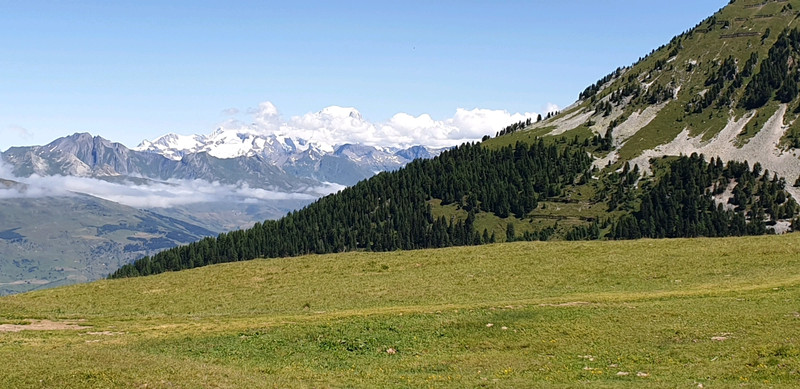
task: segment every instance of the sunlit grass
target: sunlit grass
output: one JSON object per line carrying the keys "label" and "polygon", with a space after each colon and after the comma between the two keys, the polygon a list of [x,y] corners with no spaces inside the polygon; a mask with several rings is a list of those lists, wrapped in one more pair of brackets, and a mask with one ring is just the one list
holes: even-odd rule
{"label": "sunlit grass", "polygon": [[571,386],[587,384],[620,387],[697,387],[698,383],[734,386],[744,383],[789,387],[796,382],[800,364],[800,235],[684,240],[647,240],[628,242],[535,242],[391,253],[354,253],[232,263],[142,278],[98,282],[1,298],[0,322],[25,324],[34,319],[74,320],[90,330],[0,332],[0,387],[213,387],[378,387]]}

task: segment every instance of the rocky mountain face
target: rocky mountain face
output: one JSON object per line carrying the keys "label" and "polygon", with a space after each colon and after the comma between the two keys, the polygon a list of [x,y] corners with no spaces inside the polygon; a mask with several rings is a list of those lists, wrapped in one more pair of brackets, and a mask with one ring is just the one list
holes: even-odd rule
{"label": "rocky mountain face", "polygon": [[[752,2],[737,0],[631,66],[619,68],[582,92],[577,102],[561,112],[513,134],[511,138],[524,139],[534,134],[554,137],[587,138],[589,143],[601,146],[595,154],[597,168],[620,169],[627,161],[649,172],[650,161],[661,156],[698,153],[706,157],[760,163],[764,168],[785,178],[791,186],[800,175],[800,101],[798,97],[800,77],[800,35],[798,23],[800,0]],[[800,200],[800,190],[790,187],[789,191]]]}
{"label": "rocky mountain face", "polygon": [[24,177],[36,174],[41,176],[56,175],[90,177],[132,176],[158,180],[181,179],[199,179],[230,184],[245,182],[251,187],[277,189],[292,192],[326,182],[344,185],[351,185],[378,172],[397,169],[416,158],[429,158],[438,154],[441,150],[417,146],[407,149],[387,149],[368,146],[348,144],[337,146],[329,152],[304,140],[287,138],[279,139],[274,135],[264,135],[232,131],[218,131],[208,137],[195,135],[190,137],[168,134],[152,142],[146,141],[134,149],[85,133],[78,133],[58,139],[44,146],[14,147],[1,154],[4,161],[13,167],[14,176]]}

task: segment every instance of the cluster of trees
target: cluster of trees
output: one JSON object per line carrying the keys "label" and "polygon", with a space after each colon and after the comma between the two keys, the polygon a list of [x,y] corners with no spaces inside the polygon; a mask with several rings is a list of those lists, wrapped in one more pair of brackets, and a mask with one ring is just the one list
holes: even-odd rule
{"label": "cluster of trees", "polygon": [[[786,143],[789,148],[793,148],[795,149],[800,148],[800,130],[793,127],[786,135]],[[797,107],[800,108],[800,106]]]}
{"label": "cluster of trees", "polygon": [[[656,84],[644,91],[641,86],[637,75],[631,75],[623,86],[615,90],[608,95],[608,99],[600,99],[595,105],[595,115],[601,114],[605,117],[609,116],[613,110],[613,107],[619,105],[629,97],[632,104],[657,104],[674,98],[675,89],[669,86]],[[594,102],[597,96],[593,95],[591,99]]]}
{"label": "cluster of trees", "polygon": [[590,240],[594,240],[599,239],[602,227],[596,220],[588,225],[582,225],[574,227],[565,234],[565,239],[569,241]]}
{"label": "cluster of trees", "polygon": [[548,112],[545,118],[545,120],[549,119],[558,115],[559,113],[560,115],[560,111],[554,111],[552,112]]}
{"label": "cluster of trees", "polygon": [[599,80],[595,83],[586,88],[584,91],[579,94],[579,100],[585,100],[591,98],[596,95],[605,84],[612,80],[617,78],[622,75],[626,68],[619,67],[613,72],[605,76]]}
{"label": "cluster of trees", "polygon": [[592,138],[591,145],[596,147],[595,151],[604,152],[611,151],[613,148],[613,129],[616,125],[616,120],[609,125],[605,134],[606,135],[595,134]]}
{"label": "cluster of trees", "polygon": [[610,102],[619,105],[625,99],[629,97],[632,99],[635,99],[640,96],[642,89],[638,80],[637,75],[630,75],[628,79],[627,83],[622,87],[615,91],[610,94],[609,99]]}
{"label": "cluster of trees", "polygon": [[[359,250],[383,251],[428,248],[489,243],[496,239],[486,231],[479,233],[474,226],[475,214],[481,211],[492,212],[502,217],[512,214],[522,217],[536,207],[540,199],[560,194],[564,186],[572,184],[578,175],[585,173],[591,165],[591,159],[584,148],[576,144],[546,144],[541,140],[531,145],[523,144],[492,150],[477,144],[465,144],[430,160],[418,160],[397,171],[381,173],[352,187],[321,199],[301,210],[293,212],[279,220],[260,223],[249,229],[231,232],[165,251],[124,266],[109,277],[116,278],[154,274],[224,262],[247,260],[262,257],[280,257]],[[444,204],[459,203],[469,214],[466,220],[433,218],[431,199],[441,199]]]}
{"label": "cluster of trees", "polygon": [[741,72],[741,75],[743,78],[747,78],[753,75],[754,72],[758,63],[759,58],[757,52],[752,52],[750,58],[746,62]]}
{"label": "cluster of trees", "polygon": [[603,182],[602,189],[597,192],[597,199],[603,199],[607,202],[609,211],[613,211],[620,209],[630,211],[636,196],[637,183],[639,182],[640,176],[638,165],[631,166],[627,161],[621,171],[615,171],[605,175],[602,179]]}
{"label": "cluster of trees", "polygon": [[800,30],[796,29],[782,32],[775,44],[770,48],[768,57],[762,61],[758,72],[752,78],[745,89],[740,105],[747,109],[755,109],[764,106],[770,99],[774,98],[784,103],[791,102],[798,94],[798,75],[797,66],[790,67],[789,59],[793,57],[797,60],[797,55],[800,51]]}
{"label": "cluster of trees", "polygon": [[735,57],[730,56],[722,62],[722,63],[706,80],[704,85],[708,88],[704,94],[696,96],[684,107],[687,113],[700,113],[707,108],[713,105],[716,100],[718,107],[730,106],[733,92],[742,85],[743,76],[738,73]]}
{"label": "cluster of trees", "polygon": [[521,241],[547,241],[554,235],[556,231],[556,227],[554,226],[547,227],[536,231],[526,231],[522,234],[516,234],[515,229],[513,223],[508,223],[506,231],[506,242]]}
{"label": "cluster of trees", "polygon": [[[491,212],[502,218],[508,217],[512,213],[520,219],[538,206],[538,201],[547,197],[559,196],[564,188],[574,182],[578,175],[585,173],[591,165],[591,158],[584,148],[572,140],[563,147],[555,144],[547,145],[542,139],[529,146],[523,143],[518,143],[513,147],[505,147],[495,151],[478,146],[461,146],[459,159],[449,158],[438,164],[431,164],[432,178],[416,181],[422,191],[432,198],[441,199],[443,204],[460,203],[465,209],[470,210]],[[409,170],[416,169],[412,165]]]}
{"label": "cluster of trees", "polygon": [[651,71],[652,72],[660,71],[664,69],[664,68],[668,63],[668,58],[659,58],[661,59],[656,60]]}
{"label": "cluster of trees", "polygon": [[[498,137],[506,134],[510,134],[522,129],[526,128],[532,124],[532,118],[528,118],[524,121],[520,121],[506,127],[498,132],[497,132],[496,136]],[[540,114],[537,121],[541,121],[541,116]]]}
{"label": "cluster of trees", "polygon": [[596,105],[595,110],[595,115],[602,114],[604,118],[605,117],[609,116],[613,110],[613,106],[611,102],[609,101],[602,101]]}
{"label": "cluster of trees", "polygon": [[[755,164],[751,170],[747,162],[729,162],[725,164],[718,158],[709,163],[700,155],[694,154],[689,157],[681,157],[668,164],[663,175],[652,185],[642,187],[640,198],[641,204],[638,211],[622,216],[612,227],[610,238],[618,239],[696,237],[701,236],[711,237],[724,236],[756,235],[768,233],[768,225],[774,225],[777,219],[792,219],[800,208],[785,190],[785,181],[766,171],[762,173],[760,164]],[[722,195],[735,183],[727,203],[720,202]]]}
{"label": "cluster of trees", "polygon": [[656,84],[648,89],[647,93],[643,97],[644,101],[648,104],[653,105],[672,99],[674,97],[675,91],[673,88],[659,84]]}

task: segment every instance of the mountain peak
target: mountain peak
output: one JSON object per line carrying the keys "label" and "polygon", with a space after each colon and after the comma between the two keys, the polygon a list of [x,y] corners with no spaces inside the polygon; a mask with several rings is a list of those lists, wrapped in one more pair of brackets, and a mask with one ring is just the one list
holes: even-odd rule
{"label": "mountain peak", "polygon": [[65,148],[72,149],[76,148],[83,149],[91,149],[98,146],[113,147],[125,147],[118,143],[114,143],[100,136],[94,136],[87,132],[75,133],[71,135],[59,138],[53,141],[46,146],[52,149],[60,149]]}

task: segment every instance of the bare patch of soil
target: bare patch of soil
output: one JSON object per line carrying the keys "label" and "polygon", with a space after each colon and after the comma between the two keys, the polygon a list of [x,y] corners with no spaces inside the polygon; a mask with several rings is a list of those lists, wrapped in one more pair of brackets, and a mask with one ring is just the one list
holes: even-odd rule
{"label": "bare patch of soil", "polygon": [[569,302],[558,304],[540,304],[540,306],[547,307],[564,307],[581,306],[588,305],[592,304],[588,302],[576,301],[574,302]]}
{"label": "bare patch of soil", "polygon": [[86,326],[82,326],[73,321],[69,322],[59,322],[47,320],[30,320],[30,324],[4,324],[0,325],[0,332],[6,332],[35,331],[45,331],[68,330],[77,330],[91,328]]}

